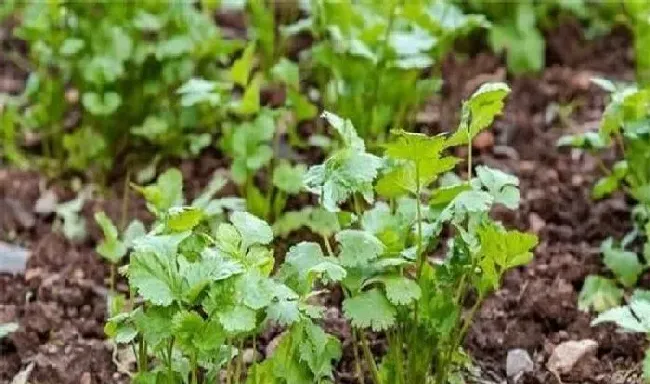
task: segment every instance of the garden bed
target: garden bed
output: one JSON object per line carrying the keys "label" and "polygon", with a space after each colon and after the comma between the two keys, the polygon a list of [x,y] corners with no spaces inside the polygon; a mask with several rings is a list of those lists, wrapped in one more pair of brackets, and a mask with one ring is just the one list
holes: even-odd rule
{"label": "garden bed", "polygon": [[[561,379],[563,383],[638,383],[644,346],[643,336],[619,333],[611,326],[590,327],[591,315],[577,310],[577,296],[587,275],[604,271],[598,247],[607,236],[622,236],[629,228],[629,210],[623,194],[595,203],[588,193],[599,171],[593,158],[555,146],[559,136],[596,127],[605,106],[605,94],[588,80],[593,76],[630,80],[634,77],[630,38],[624,30],[617,30],[592,42],[584,40],[577,25],[568,23],[548,33],[547,68],[538,75],[507,79],[512,89],[503,115],[497,120],[491,133],[478,137],[475,147],[479,162],[508,172],[520,178],[522,204],[517,213],[495,212],[506,224],[536,233],[541,238],[532,263],[508,273],[502,288],[486,300],[475,319],[464,346],[482,371],[480,383],[504,381],[507,352],[518,347],[527,350],[535,362],[535,371],[524,376],[524,383],[555,383],[560,381],[545,366],[555,345],[568,340],[594,339],[598,344],[598,352]],[[34,204],[50,189],[62,202],[75,196],[63,183],[49,183],[39,173],[0,168],[0,231],[6,238],[0,239],[27,247],[31,253],[24,276],[0,275],[0,322],[19,321],[20,329],[0,342],[0,382],[8,382],[23,368],[33,361],[32,382],[55,383],[91,383],[128,382],[128,377],[115,368],[113,346],[104,339],[108,268],[93,250],[102,234],[91,217],[101,209],[117,221],[123,208],[124,189],[123,176],[116,175],[105,199],[88,201],[82,211],[89,224],[89,240],[75,245],[52,229],[53,216],[33,213]],[[454,130],[459,103],[485,81],[506,81],[506,69],[501,58],[481,51],[464,60],[449,56],[443,64],[443,92],[422,109],[422,130],[431,133]],[[208,182],[214,170],[228,165],[216,150],[207,150],[198,159],[179,162],[189,196],[195,196]],[[350,330],[338,307],[341,298],[333,297],[325,319],[327,330],[344,341],[344,354],[335,374],[338,382],[353,383]],[[151,221],[143,201],[132,192],[127,195],[129,216]],[[283,256],[289,245],[310,235],[298,232],[286,240],[275,240],[276,256]],[[262,356],[279,331],[273,329],[258,342],[258,351]],[[125,281],[120,281],[117,289],[127,291]],[[382,341],[377,338],[375,347],[380,350]]]}

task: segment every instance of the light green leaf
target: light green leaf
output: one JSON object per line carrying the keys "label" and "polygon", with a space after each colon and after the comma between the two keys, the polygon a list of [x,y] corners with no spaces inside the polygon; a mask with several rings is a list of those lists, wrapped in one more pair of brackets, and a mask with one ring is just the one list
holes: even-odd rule
{"label": "light green leaf", "polygon": [[171,208],[182,205],[183,201],[183,191],[182,174],[177,168],[170,168],[158,177],[156,184],[144,187],[134,186],[136,190],[143,194],[148,203],[155,211],[160,213],[165,212]]}
{"label": "light green leaf", "polygon": [[578,298],[578,308],[583,311],[588,311],[592,308],[599,313],[614,307],[620,305],[624,295],[624,291],[616,286],[615,282],[610,279],[594,275],[590,275],[585,279],[584,284]]}
{"label": "light green leaf", "polygon": [[610,309],[600,314],[591,324],[593,326],[608,322],[616,323],[617,325],[627,331],[632,332],[646,333],[650,332],[650,329],[639,321],[629,306],[623,306]]}
{"label": "light green leaf", "polygon": [[275,187],[289,194],[296,194],[300,192],[303,187],[303,178],[307,168],[302,164],[298,164],[295,166],[291,166],[291,164],[286,161],[282,161],[274,170],[273,175],[273,183]]}
{"label": "light green leaf", "polygon": [[259,244],[265,245],[270,243],[273,239],[273,233],[271,227],[266,222],[251,214],[246,212],[234,212],[231,216],[231,221],[235,227],[240,233],[244,243],[248,245]]}
{"label": "light green leaf", "polygon": [[619,180],[614,174],[606,176],[599,179],[593,187],[591,194],[593,198],[597,200],[602,198],[611,194],[618,189],[619,185]]}
{"label": "light green leaf", "polygon": [[321,117],[326,119],[329,124],[336,130],[341,137],[345,146],[348,147],[363,151],[365,150],[365,145],[362,139],[358,135],[352,123],[349,119],[344,119],[333,113],[326,111],[322,113]]}
{"label": "light green leaf", "polygon": [[371,290],[363,292],[355,296],[345,299],[343,303],[343,310],[346,317],[350,320],[352,325],[356,328],[369,328],[377,332],[389,329],[395,322],[396,310],[385,297],[379,289],[372,289]]}
{"label": "light green leaf", "polygon": [[477,176],[481,183],[493,197],[495,203],[500,203],[513,210],[518,208],[520,199],[520,193],[518,188],[519,184],[519,180],[514,176],[505,173],[499,170],[486,167],[487,166],[479,166],[475,168]]}
{"label": "light green leaf", "polygon": [[510,93],[510,88],[504,83],[494,82],[484,84],[476,91],[472,95],[469,100],[463,103],[461,123],[458,129],[447,142],[447,146],[455,146],[469,143],[479,132],[491,125],[495,117],[502,112],[505,97]]}
{"label": "light green leaf", "polygon": [[191,207],[173,207],[168,211],[167,224],[167,228],[175,232],[184,232],[192,229],[200,223],[203,218],[203,213],[200,209]]}
{"label": "light green leaf", "polygon": [[240,305],[218,312],[217,316],[222,325],[227,332],[235,334],[254,330],[256,326],[256,313],[253,309]]}
{"label": "light green leaf", "polygon": [[601,243],[601,252],[603,253],[604,257],[603,261],[608,268],[613,271],[619,281],[626,287],[631,287],[635,285],[638,278],[643,271],[643,266],[634,252],[627,251],[614,245],[614,241],[610,238]]}
{"label": "light green leaf", "polygon": [[383,276],[379,278],[379,281],[383,283],[385,288],[386,296],[391,303],[395,305],[407,305],[419,299],[421,295],[421,289],[415,281],[406,277],[399,275],[392,275],[388,276]]}
{"label": "light green leaf", "polygon": [[104,233],[104,239],[100,242],[96,248],[96,251],[103,257],[114,264],[118,263],[121,258],[126,254],[127,248],[124,243],[118,240],[118,232],[113,223],[104,212],[99,212],[94,215],[96,221]]}
{"label": "light green leaf", "polygon": [[248,116],[257,114],[260,110],[261,105],[260,102],[260,90],[262,79],[262,75],[256,75],[250,83],[246,88],[243,95],[236,108],[236,112],[241,115]]}
{"label": "light green leaf", "polygon": [[532,260],[533,256],[531,250],[538,244],[538,239],[536,235],[520,232],[515,230],[511,231],[502,230],[495,225],[486,225],[479,229],[478,233],[481,244],[481,252],[486,259],[494,260],[495,264],[505,269],[514,267],[526,264]]}
{"label": "light green leaf", "polygon": [[362,267],[366,265],[371,261],[379,257],[384,251],[385,247],[381,241],[371,234],[367,232],[359,230],[344,230],[337,233],[335,238],[340,244],[341,250],[339,254],[339,258],[341,265],[348,267]]}
{"label": "light green leaf", "polygon": [[234,62],[231,68],[230,73],[231,77],[235,84],[246,87],[248,83],[248,79],[253,65],[253,60],[256,46],[255,42],[252,42],[247,45],[241,57]]}
{"label": "light green leaf", "polygon": [[293,89],[287,89],[287,99],[291,106],[295,114],[296,119],[298,122],[312,119],[317,116],[318,111],[318,107],[311,103],[307,97],[298,91]]}
{"label": "light green leaf", "polygon": [[92,115],[101,116],[106,116],[114,113],[121,104],[122,102],[120,95],[114,92],[108,92],[101,95],[93,92],[86,92],[82,94],[82,104]]}
{"label": "light green leaf", "polygon": [[289,87],[294,89],[298,89],[300,84],[299,68],[297,64],[283,57],[274,66],[271,70],[271,74],[275,80],[281,81]]}

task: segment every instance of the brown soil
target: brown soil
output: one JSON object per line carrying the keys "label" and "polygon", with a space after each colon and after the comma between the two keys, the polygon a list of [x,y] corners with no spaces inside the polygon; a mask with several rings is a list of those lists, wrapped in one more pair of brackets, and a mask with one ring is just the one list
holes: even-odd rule
{"label": "brown soil", "polygon": [[[532,264],[512,272],[505,279],[503,288],[485,302],[467,339],[466,346],[484,372],[485,378],[499,383],[504,377],[506,353],[513,348],[525,348],[536,362],[536,371],[524,378],[524,383],[557,383],[558,379],[544,368],[554,345],[566,340],[595,339],[599,344],[597,357],[582,363],[568,376],[562,378],[564,383],[635,383],[634,379],[622,377],[629,372],[636,374],[643,355],[644,342],[641,337],[616,333],[612,327],[590,328],[590,315],[576,309],[577,294],[586,275],[604,272],[597,248],[605,237],[622,235],[629,228],[628,207],[622,196],[595,203],[589,198],[589,189],[598,173],[594,159],[556,148],[555,143],[561,134],[594,128],[604,107],[604,94],[588,82],[591,76],[597,74],[617,78],[631,79],[633,66],[629,36],[620,29],[594,42],[585,42],[576,28],[570,24],[548,34],[548,68],[538,76],[507,79],[513,89],[504,116],[497,121],[492,135],[484,137],[478,147],[479,161],[515,173],[521,179],[522,207],[517,213],[496,212],[507,224],[539,233],[541,241]],[[127,382],[129,377],[118,372],[112,361],[112,345],[103,339],[107,269],[92,249],[100,236],[91,214],[103,209],[119,223],[123,193],[121,181],[107,193],[108,198],[89,201],[83,210],[89,224],[89,240],[81,244],[72,244],[52,228],[54,217],[34,215],[32,210],[46,183],[38,173],[0,169],[0,239],[28,247],[32,252],[25,276],[0,275],[0,321],[19,321],[20,330],[0,342],[0,382],[9,382],[20,369],[34,361],[31,382],[48,383],[92,383]],[[506,80],[502,58],[481,52],[464,61],[449,57],[443,64],[445,83],[442,96],[432,101],[423,112],[429,115],[426,131],[453,130],[459,103],[485,80]],[[214,170],[228,165],[217,152],[210,152],[193,162],[186,161],[180,164],[191,195],[204,186]],[[327,325],[349,346],[349,329],[335,306],[327,311]],[[347,347],[337,375],[337,382],[353,382]],[[130,195],[129,216],[149,220],[141,200]],[[67,187],[53,185],[61,201],[74,197]],[[574,105],[570,114],[557,114],[558,106]],[[278,332],[274,329],[261,339],[269,343]],[[277,248],[281,254],[289,242],[281,242]]]}

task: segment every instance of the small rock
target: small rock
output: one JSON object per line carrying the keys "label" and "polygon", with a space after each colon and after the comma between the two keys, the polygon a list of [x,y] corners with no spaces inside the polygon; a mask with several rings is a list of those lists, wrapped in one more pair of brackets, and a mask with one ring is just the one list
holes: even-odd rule
{"label": "small rock", "polygon": [[23,274],[25,271],[26,266],[30,253],[27,249],[0,241],[0,273]]}
{"label": "small rock", "polygon": [[477,149],[482,150],[488,149],[493,147],[495,142],[493,133],[489,131],[483,131],[477,135],[473,141],[473,147]]}
{"label": "small rock", "polygon": [[11,382],[11,384],[27,384],[29,379],[29,377],[34,367],[34,362],[31,362],[23,369],[14,376]]}
{"label": "small rock", "polygon": [[595,340],[585,339],[586,340],[574,341],[569,341],[562,343],[555,347],[552,354],[547,363],[547,366],[549,370],[558,374],[566,374],[571,372],[576,364],[582,359],[591,354],[594,354],[598,348],[598,344]]}
{"label": "small rock", "polygon": [[243,351],[242,358],[244,363],[247,364],[251,364],[259,360],[261,357],[260,353],[256,350],[252,348],[248,348]]}
{"label": "small rock", "polygon": [[515,349],[508,351],[506,362],[506,372],[507,376],[511,378],[515,378],[527,372],[532,372],[534,369],[534,364],[530,356],[526,350],[520,349]]}
{"label": "small rock", "polygon": [[92,384],[92,378],[90,372],[84,372],[80,378],[79,384]]}
{"label": "small rock", "polygon": [[529,221],[529,226],[532,232],[536,234],[539,234],[546,225],[546,223],[537,213],[533,212],[531,213],[530,213],[528,217]]}
{"label": "small rock", "polygon": [[39,198],[36,202],[34,208],[34,212],[45,215],[55,212],[58,202],[58,198],[55,192],[51,189],[45,191]]}

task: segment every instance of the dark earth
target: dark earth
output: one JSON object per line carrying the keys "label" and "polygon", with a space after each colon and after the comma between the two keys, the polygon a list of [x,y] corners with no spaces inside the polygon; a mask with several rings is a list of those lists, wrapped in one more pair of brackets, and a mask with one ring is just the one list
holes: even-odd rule
{"label": "dark earth", "polygon": [[[583,38],[579,24],[568,22],[547,33],[547,68],[536,76],[507,77],[503,58],[487,52],[481,45],[465,58],[449,57],[442,63],[443,92],[428,103],[417,117],[423,131],[431,133],[454,130],[460,102],[482,83],[491,80],[507,81],[512,89],[504,115],[496,122],[492,131],[477,138],[474,149],[480,162],[511,172],[521,179],[522,205],[516,213],[495,212],[506,224],[537,233],[541,239],[532,263],[508,274],[501,289],[484,302],[464,345],[482,371],[481,378],[467,378],[468,383],[505,383],[505,361],[509,349],[524,348],[535,361],[535,370],[522,378],[520,383],[594,383],[611,384],[638,383],[645,342],[641,336],[617,333],[613,326],[590,327],[591,315],[577,310],[577,297],[587,274],[606,273],[597,248],[605,238],[622,236],[630,227],[628,205],[622,195],[594,203],[588,192],[599,174],[595,160],[587,155],[556,147],[556,141],[562,135],[596,128],[606,102],[604,93],[588,80],[594,76],[632,81],[634,62],[631,38],[625,29],[617,29],[591,42]],[[83,211],[89,226],[89,239],[75,245],[53,229],[54,216],[33,214],[34,203],[50,188],[62,202],[75,197],[67,181],[49,182],[39,173],[0,168],[0,240],[29,248],[31,253],[24,276],[0,275],[0,322],[17,321],[21,328],[0,342],[0,382],[7,383],[22,369],[33,363],[31,383],[128,383],[128,376],[113,361],[128,362],[128,356],[104,339],[105,302],[109,269],[93,250],[101,235],[92,218],[95,211],[105,210],[118,223],[121,219],[124,175],[116,177],[104,197],[86,201]],[[570,374],[559,378],[545,368],[553,347],[566,340],[592,339],[598,342],[597,354],[579,363]],[[216,150],[209,150],[196,160],[179,163],[190,196],[206,185],[214,170],[229,165]],[[17,92],[22,88],[25,74],[16,64],[0,57],[0,92]],[[349,330],[335,305],[326,312],[329,331],[344,339],[344,345],[349,347]],[[128,192],[128,218],[150,219],[142,201]],[[337,382],[354,382],[348,347],[336,373]],[[262,357],[279,330],[270,330],[257,346]],[[305,235],[299,234],[276,244],[277,257],[282,257],[289,245]],[[5,27],[2,46],[9,44]],[[117,289],[127,290],[123,280]]]}

